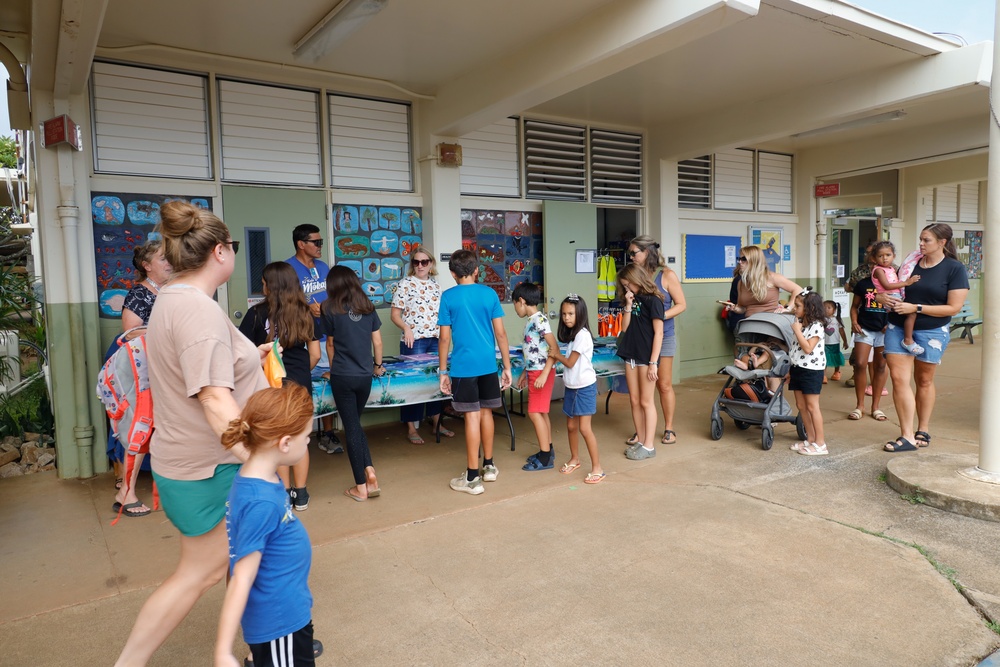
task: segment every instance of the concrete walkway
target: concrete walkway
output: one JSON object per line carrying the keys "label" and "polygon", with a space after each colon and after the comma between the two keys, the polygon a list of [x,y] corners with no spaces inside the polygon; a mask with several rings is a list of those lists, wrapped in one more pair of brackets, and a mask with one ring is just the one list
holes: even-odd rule
{"label": "concrete walkway", "polygon": [[[883,483],[889,457],[955,454],[974,464],[978,445],[980,347],[956,340],[939,371],[933,447],[917,453],[888,455],[880,446],[898,433],[891,399],[882,403],[890,421],[847,421],[855,393],[839,383],[826,386],[822,399],[831,456],[806,458],[790,451],[795,426],[779,424],[773,450],[761,451],[758,428],[739,432],[728,419],[722,440],[709,440],[709,411],[723,378],[709,375],[678,385],[678,444],[658,447],[657,458],[637,463],[623,458],[624,440],[632,431],[626,396],[612,398],[612,414],[594,418],[608,479],[597,487],[582,484],[587,465],[572,475],[520,471],[525,456],[536,450],[530,422],[515,417],[519,451],[511,454],[507,437],[497,437],[498,480],[477,498],[452,492],[447,481],[465,467],[461,438],[420,447],[407,444],[402,427],[371,429],[373,456],[383,491],[382,498],[356,504],[340,494],[352,481],[345,456],[313,453],[310,509],[301,515],[314,543],[312,584],[315,629],[327,648],[317,665],[562,665],[595,664],[670,665],[975,665],[1000,645],[982,613],[1000,621],[1000,525],[910,503]],[[112,476],[67,482],[45,473],[0,482],[0,666],[112,665],[144,600],[177,563],[178,537],[161,512],[111,527]],[[215,587],[153,658],[151,665],[209,665],[224,587]],[[565,422],[558,402],[553,412],[558,463],[567,460]],[[140,496],[148,499],[149,478],[142,477]]]}

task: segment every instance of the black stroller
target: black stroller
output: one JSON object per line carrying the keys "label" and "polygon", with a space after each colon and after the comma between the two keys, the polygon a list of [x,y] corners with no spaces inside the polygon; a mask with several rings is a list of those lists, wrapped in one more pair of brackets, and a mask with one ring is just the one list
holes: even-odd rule
{"label": "black stroller", "polygon": [[[747,370],[731,364],[717,372],[727,375],[727,381],[713,405],[711,415],[711,436],[714,441],[722,438],[724,425],[721,413],[727,413],[741,431],[755,424],[762,427],[761,442],[764,450],[770,450],[773,444],[775,422],[795,423],[799,439],[806,439],[806,434],[801,415],[792,416],[792,409],[783,394],[785,378],[791,367],[788,350],[793,342],[792,316],[783,314],[761,313],[749,317],[739,322],[736,329],[735,358],[744,360]],[[773,392],[766,387],[767,378],[780,378],[780,383]]]}

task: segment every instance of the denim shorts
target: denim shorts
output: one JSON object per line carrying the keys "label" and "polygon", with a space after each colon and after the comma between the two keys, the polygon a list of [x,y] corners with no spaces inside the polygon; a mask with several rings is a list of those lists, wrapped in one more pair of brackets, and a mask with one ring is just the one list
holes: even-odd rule
{"label": "denim shorts", "polygon": [[576,389],[566,387],[563,402],[563,412],[569,417],[574,417],[587,416],[595,414],[597,410],[597,382],[585,387]]}
{"label": "denim shorts", "polygon": [[[920,330],[914,330],[913,335],[914,342],[924,348],[924,352],[914,358],[925,363],[939,365],[950,340],[950,327],[946,326],[932,329]],[[903,327],[895,326],[890,323],[887,328],[885,335],[885,343],[884,354],[897,354],[914,356],[902,347],[904,335]]]}
{"label": "denim shorts", "polygon": [[855,343],[859,343],[866,344],[873,348],[883,347],[885,343],[885,333],[882,331],[873,331],[862,329],[862,333],[854,335],[853,339]]}

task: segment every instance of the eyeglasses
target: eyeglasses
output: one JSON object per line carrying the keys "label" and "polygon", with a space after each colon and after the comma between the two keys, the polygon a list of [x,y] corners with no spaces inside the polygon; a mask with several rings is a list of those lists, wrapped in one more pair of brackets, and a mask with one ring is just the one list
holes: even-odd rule
{"label": "eyeglasses", "polygon": [[304,241],[308,243],[314,244],[318,248],[322,248],[324,244],[324,239],[320,238],[321,239],[305,239]]}
{"label": "eyeglasses", "polygon": [[231,246],[234,254],[238,254],[240,243],[240,241],[235,240],[231,240],[223,243]]}
{"label": "eyeglasses", "polygon": [[736,259],[741,263],[745,263],[748,262],[748,258],[745,256],[740,256]]}
{"label": "eyeglasses", "polygon": [[629,258],[633,258],[642,251],[635,251],[631,250],[627,252]]}
{"label": "eyeglasses", "polygon": [[433,261],[430,259],[415,259],[411,262],[416,266],[422,267],[430,265]]}

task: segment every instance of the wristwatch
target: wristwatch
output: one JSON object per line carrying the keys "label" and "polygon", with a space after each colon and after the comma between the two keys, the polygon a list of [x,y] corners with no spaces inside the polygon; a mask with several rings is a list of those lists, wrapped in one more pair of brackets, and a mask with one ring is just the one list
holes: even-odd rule
{"label": "wristwatch", "polygon": [[923,306],[919,304],[916,307],[916,313],[921,315]]}

